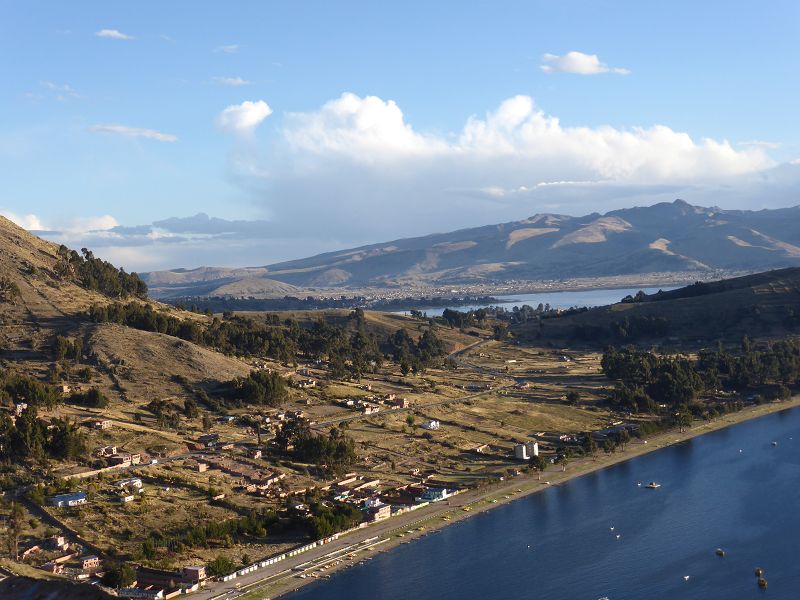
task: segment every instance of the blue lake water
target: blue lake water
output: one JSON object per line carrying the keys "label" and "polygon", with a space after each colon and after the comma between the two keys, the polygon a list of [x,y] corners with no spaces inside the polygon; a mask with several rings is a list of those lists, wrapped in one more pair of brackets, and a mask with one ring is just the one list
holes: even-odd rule
{"label": "blue lake water", "polygon": [[[640,289],[649,294],[656,292],[660,289],[666,291],[675,288],[669,287],[661,288],[634,288],[610,289],[595,289],[576,291],[545,292],[530,294],[521,294],[502,296],[495,296],[498,301],[492,305],[512,310],[514,306],[528,305],[536,308],[539,303],[548,304],[553,308],[567,309],[573,307],[589,307],[606,305],[618,302],[627,295],[635,295]],[[468,305],[464,306],[452,306],[448,308],[465,312],[485,307],[485,305]],[[446,307],[437,307],[423,310],[428,316],[441,316]],[[408,310],[401,313],[407,314]]]}
{"label": "blue lake water", "polygon": [[[724,600],[767,597],[784,599],[800,597],[800,417],[800,408],[778,413],[706,435],[579,478],[478,515],[333,576],[329,581],[315,583],[291,595],[291,600],[401,600],[450,599],[469,600],[508,599],[584,600],[636,600],[681,599]],[[765,592],[757,588],[754,567],[763,567],[770,587]],[[655,480],[663,486],[653,491],[636,484]],[[719,546],[728,553],[723,559],[714,554]]]}

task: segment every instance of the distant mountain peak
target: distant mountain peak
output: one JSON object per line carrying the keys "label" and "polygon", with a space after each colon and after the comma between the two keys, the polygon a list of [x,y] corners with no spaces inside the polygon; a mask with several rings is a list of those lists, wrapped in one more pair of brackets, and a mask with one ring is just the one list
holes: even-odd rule
{"label": "distant mountain peak", "polygon": [[[679,198],[673,201],[586,215],[578,217],[551,213],[538,213],[524,220],[392,241],[289,261],[261,268],[270,280],[300,287],[346,287],[468,284],[515,280],[538,280],[683,271],[759,271],[800,265],[800,208],[754,211],[700,207]],[[240,273],[228,268],[219,277],[229,283],[253,272]],[[192,290],[192,272],[181,273],[181,288]],[[157,273],[150,275],[152,283],[169,279]],[[204,272],[202,278],[208,291],[209,272]]]}

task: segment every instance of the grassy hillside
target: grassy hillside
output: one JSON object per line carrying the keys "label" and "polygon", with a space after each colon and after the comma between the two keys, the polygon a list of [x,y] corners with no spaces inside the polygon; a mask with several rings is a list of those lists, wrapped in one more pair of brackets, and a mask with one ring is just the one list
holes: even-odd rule
{"label": "grassy hillside", "polygon": [[723,342],[736,342],[744,335],[756,338],[778,337],[800,332],[800,268],[790,268],[709,283],[701,283],[640,298],[636,301],[624,302],[557,317],[533,320],[515,327],[514,332],[522,341],[559,344],[656,343],[676,346],[688,344],[695,346]]}
{"label": "grassy hillside", "polygon": [[[673,202],[577,217],[544,213],[518,221],[374,244],[247,270],[215,269],[181,270],[146,274],[150,283],[180,281],[164,293],[174,294],[179,287],[183,295],[253,295],[265,297],[282,292],[278,282],[303,287],[347,287],[481,283],[514,280],[539,280],[675,272],[719,273],[750,272],[800,265],[800,207],[754,212],[694,206],[680,200]],[[225,278],[224,285],[208,285],[212,277]]]}

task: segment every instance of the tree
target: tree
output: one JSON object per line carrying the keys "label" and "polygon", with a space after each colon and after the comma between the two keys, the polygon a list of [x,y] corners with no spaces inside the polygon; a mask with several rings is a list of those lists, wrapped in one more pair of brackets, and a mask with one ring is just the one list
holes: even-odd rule
{"label": "tree", "polygon": [[494,325],[493,328],[493,335],[494,339],[502,341],[507,339],[511,336],[507,324],[502,322]]}
{"label": "tree", "polygon": [[569,462],[569,458],[565,455],[567,454],[563,454],[558,457],[557,462],[557,463],[561,464],[562,468],[562,472],[565,472],[568,464]]}
{"label": "tree", "polygon": [[19,560],[19,540],[22,530],[24,522],[24,511],[21,505],[14,500],[12,501],[6,525],[8,536],[7,542],[9,555],[15,560]]}
{"label": "tree", "polygon": [[547,460],[543,456],[539,455],[535,455],[530,457],[530,465],[537,473],[537,479],[541,481],[541,473],[544,472],[547,466]]}
{"label": "tree", "polygon": [[197,418],[199,416],[199,412],[197,404],[195,400],[191,398],[187,398],[184,402],[184,407],[183,412],[185,417],[191,419]]}
{"label": "tree", "polygon": [[281,406],[288,396],[288,390],[286,381],[278,372],[263,370],[253,370],[246,378],[238,380],[236,383],[237,390],[245,401],[250,402],[255,402],[275,407]]}
{"label": "tree", "polygon": [[681,410],[676,416],[676,421],[679,427],[680,432],[683,433],[685,429],[691,426],[692,422],[692,414],[687,410]]}
{"label": "tree", "polygon": [[587,432],[584,436],[581,446],[585,454],[589,456],[593,456],[596,452],[598,448],[597,444],[592,436],[591,432]]}
{"label": "tree", "polygon": [[575,390],[570,390],[566,395],[567,403],[573,406],[578,404],[580,400],[580,393]]}
{"label": "tree", "polygon": [[236,564],[229,557],[220,554],[207,565],[209,574],[213,576],[221,576],[229,574],[236,569]]}
{"label": "tree", "polygon": [[107,570],[101,579],[102,583],[108,587],[115,588],[119,588],[128,587],[136,581],[136,571],[128,564],[124,562],[121,566]]}
{"label": "tree", "polygon": [[624,451],[631,438],[630,434],[627,429],[621,429],[617,434],[617,442],[622,449]]}

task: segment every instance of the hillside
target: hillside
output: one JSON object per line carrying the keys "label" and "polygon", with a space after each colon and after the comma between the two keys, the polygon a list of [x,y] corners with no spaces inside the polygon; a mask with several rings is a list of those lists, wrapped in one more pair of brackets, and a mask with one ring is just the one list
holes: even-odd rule
{"label": "hillside", "polygon": [[420,284],[488,283],[494,281],[555,279],[683,271],[703,273],[764,270],[800,265],[800,207],[775,210],[745,211],[693,206],[679,199],[674,202],[576,217],[542,213],[525,220],[376,244],[247,270],[209,268],[149,273],[142,276],[162,295],[175,295],[169,288],[179,288],[181,295],[265,295],[283,293],[276,282],[302,287],[347,287]]}
{"label": "hillside", "polygon": [[719,342],[736,343],[745,335],[751,338],[776,338],[800,331],[800,268],[789,268],[708,283],[698,283],[682,288],[641,297],[636,301],[624,302],[557,317],[531,320],[514,328],[515,335],[525,342],[580,345],[585,344],[602,346],[611,343],[661,344],[668,347],[703,346]]}
{"label": "hillside", "polygon": [[[113,399],[128,396],[121,390],[127,390],[140,400],[151,399],[156,396],[181,393],[184,387],[175,383],[175,376],[183,377],[190,384],[231,379],[250,371],[247,363],[172,337],[104,323],[92,323],[87,314],[89,307],[107,305],[118,300],[139,302],[164,315],[177,315],[201,323],[208,318],[130,295],[126,298],[87,288],[87,283],[73,273],[64,270],[64,250],[25,231],[0,216],[0,283],[9,290],[0,301],[0,365],[39,378],[51,376],[56,336],[81,341],[84,363],[91,366],[91,383]],[[75,376],[64,374],[68,381],[75,381]]]}

